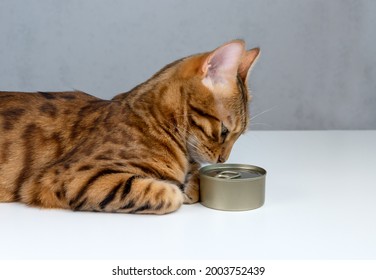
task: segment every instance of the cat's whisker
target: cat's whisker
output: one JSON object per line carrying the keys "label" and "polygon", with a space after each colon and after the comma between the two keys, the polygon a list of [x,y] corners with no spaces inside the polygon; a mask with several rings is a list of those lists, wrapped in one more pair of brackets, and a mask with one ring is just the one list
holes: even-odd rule
{"label": "cat's whisker", "polygon": [[197,150],[197,151],[200,150],[200,147],[202,144],[200,140],[196,135],[192,134],[191,133],[188,139],[188,143],[187,141],[188,145],[189,145]]}
{"label": "cat's whisker", "polygon": [[263,123],[257,122],[259,123],[250,123],[249,127],[260,126],[265,126],[269,128],[273,128],[271,127],[273,126],[267,123]]}
{"label": "cat's whisker", "polygon": [[183,137],[184,134],[185,136],[188,132],[188,130],[184,128],[179,126],[175,126],[174,128],[178,131],[181,137]]}
{"label": "cat's whisker", "polygon": [[260,116],[275,109],[277,106],[278,105],[274,106],[259,113],[258,113],[250,118],[250,122],[251,121]]}
{"label": "cat's whisker", "polygon": [[[201,141],[197,138],[197,136],[193,134],[189,134],[188,140],[187,143],[193,150],[190,150],[196,152],[200,150],[200,146],[199,146]],[[189,132],[190,131],[186,128],[178,126],[175,126],[176,130],[180,132],[178,133],[182,135],[187,135]]]}

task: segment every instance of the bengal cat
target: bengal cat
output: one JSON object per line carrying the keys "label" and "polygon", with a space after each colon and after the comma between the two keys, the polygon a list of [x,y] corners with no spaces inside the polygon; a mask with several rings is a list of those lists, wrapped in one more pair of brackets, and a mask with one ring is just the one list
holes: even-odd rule
{"label": "bengal cat", "polygon": [[198,170],[201,163],[221,163],[226,161],[237,138],[246,131],[249,120],[248,104],[250,100],[247,86],[248,72],[260,53],[257,47],[246,52],[243,40],[235,40],[221,46],[213,51],[183,58],[167,65],[148,80],[128,92],[117,95],[111,100],[103,100],[79,91],[69,92],[0,92],[0,202],[22,202],[28,205],[46,208],[59,208],[86,211],[165,214],[176,210],[184,203],[196,203],[199,199],[199,185]]}

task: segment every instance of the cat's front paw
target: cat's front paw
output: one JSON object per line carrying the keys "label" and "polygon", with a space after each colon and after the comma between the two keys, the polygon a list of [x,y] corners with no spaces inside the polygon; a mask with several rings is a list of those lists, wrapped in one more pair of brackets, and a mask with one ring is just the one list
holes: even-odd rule
{"label": "cat's front paw", "polygon": [[183,192],[184,196],[184,204],[191,204],[195,203],[199,201],[199,174],[197,173],[190,175],[188,182],[186,184]]}
{"label": "cat's front paw", "polygon": [[183,194],[184,198],[184,204],[193,204],[198,202],[199,200],[199,196],[198,191],[196,196],[196,194],[190,195],[186,193]]}
{"label": "cat's front paw", "polygon": [[184,204],[191,204],[195,203],[199,201],[199,174],[200,164],[196,162],[192,161],[190,163],[189,170],[186,176],[183,190],[184,198]]}

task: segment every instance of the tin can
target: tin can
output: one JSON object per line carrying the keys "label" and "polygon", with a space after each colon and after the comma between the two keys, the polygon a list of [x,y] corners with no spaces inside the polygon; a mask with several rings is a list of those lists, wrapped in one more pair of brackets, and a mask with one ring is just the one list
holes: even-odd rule
{"label": "tin can", "polygon": [[236,164],[215,164],[202,167],[200,170],[200,196],[201,204],[207,207],[220,210],[236,211],[256,209],[262,206],[265,200],[265,186],[266,170],[260,167],[252,165]]}

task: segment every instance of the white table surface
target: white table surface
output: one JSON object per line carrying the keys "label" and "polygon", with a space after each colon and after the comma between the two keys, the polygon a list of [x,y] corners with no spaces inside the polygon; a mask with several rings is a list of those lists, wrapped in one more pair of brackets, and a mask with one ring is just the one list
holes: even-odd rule
{"label": "white table surface", "polygon": [[240,138],[235,145],[229,162],[255,164],[267,169],[266,194],[266,204],[257,210],[238,212],[228,212],[209,209],[199,204],[185,205],[175,213],[162,216],[74,212],[62,210],[42,210],[15,203],[0,204],[0,259],[376,259],[376,131],[252,131]]}

